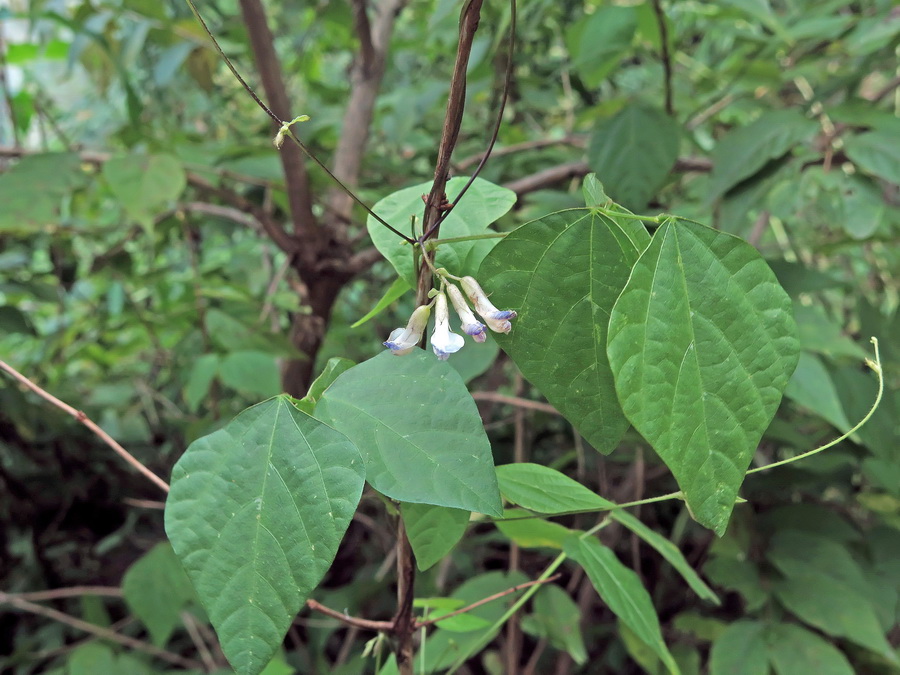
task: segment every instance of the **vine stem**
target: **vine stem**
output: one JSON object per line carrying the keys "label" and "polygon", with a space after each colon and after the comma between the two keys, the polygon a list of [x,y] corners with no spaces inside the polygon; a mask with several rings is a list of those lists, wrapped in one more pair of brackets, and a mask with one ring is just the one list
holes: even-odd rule
{"label": "vine stem", "polygon": [[278,127],[278,137],[286,135],[292,139],[309,159],[325,172],[336,185],[359,205],[380,224],[408,243],[413,244],[415,240],[402,233],[391,225],[376,213],[339,179],[334,174],[299,138],[291,127],[292,122],[283,120],[266,105],[240,74],[222,48],[198,10],[193,0],[186,0],[191,11],[210,39],[216,51],[223,60],[232,74],[257,105],[262,110],[273,120]]}
{"label": "vine stem", "polygon": [[22,384],[58,408],[62,410],[84,425],[102,440],[130,465],[165,492],[169,492],[169,485],[161,478],[155,474],[138,460],[93,421],[83,412],[74,408],[46,391],[0,359],[0,368],[8,373]]}

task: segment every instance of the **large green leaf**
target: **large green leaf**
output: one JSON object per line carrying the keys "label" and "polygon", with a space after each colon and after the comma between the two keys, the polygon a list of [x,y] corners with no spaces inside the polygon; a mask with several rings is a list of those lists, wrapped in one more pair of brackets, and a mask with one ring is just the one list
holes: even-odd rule
{"label": "large green leaf", "polygon": [[629,50],[638,25],[638,15],[635,7],[609,5],[597,8],[593,13],[574,23],[566,32],[566,44],[572,57],[572,66],[587,86],[591,88],[597,87],[610,73]]}
{"label": "large green leaf", "polygon": [[103,164],[102,173],[110,188],[128,215],[144,224],[152,223],[152,218],[162,207],[179,196],[186,186],[186,175],[181,163],[176,157],[167,154],[151,155],[131,154],[111,159]]}
{"label": "large green leaf", "polygon": [[[477,177],[459,204],[443,222],[440,228],[440,238],[449,238],[483,234],[488,226],[509,211],[517,200],[514,192]],[[372,210],[401,232],[410,233],[410,216],[417,216],[416,232],[421,234],[424,205],[422,197],[430,192],[431,182],[399,190],[376,203]],[[401,239],[370,216],[367,222],[368,231],[373,243],[397,271],[400,276],[409,286],[414,287],[416,282],[412,248]],[[437,264],[460,276],[474,273],[481,259],[477,257],[470,263],[476,266],[469,270],[464,263],[475,245],[472,241],[442,245],[437,252]],[[452,201],[469,179],[462,177],[457,177],[448,181],[446,188],[447,197]]]}
{"label": "large green leaf", "polygon": [[452,550],[465,533],[470,517],[469,511],[426,504],[402,503],[400,507],[403,520],[409,540],[416,558],[417,567],[421,570],[426,570],[438,562]]}
{"label": "large green leaf", "polygon": [[670,671],[677,675],[679,670],[662,637],[658,618],[651,599],[636,573],[621,563],[612,550],[600,543],[597,539],[573,536],[565,541],[564,552],[582,566],[600,596],[612,612],[617,616],[644,642],[649,645]]}
{"label": "large green leaf", "polygon": [[316,415],[347,435],[362,451],[366,466],[366,480],[379,492],[399,501],[444,506],[499,516],[502,509],[490,445],[475,403],[458,373],[448,364],[417,348],[410,354],[398,357],[387,351],[343,373],[325,392],[316,407]]}
{"label": "large green leaf", "polygon": [[628,425],[618,402],[605,348],[609,315],[634,263],[650,238],[640,223],[625,219],[618,223],[594,211],[577,209],[557,213],[521,226],[497,245],[482,264],[479,279],[496,306],[519,312],[510,335],[496,335],[500,347],[509,354],[523,373],[595,448],[604,452],[612,451]]}
{"label": "large green leaf", "polygon": [[358,502],[364,482],[364,465],[357,449],[344,435],[296,409],[284,395],[245,410],[225,427],[192,443],[173,469],[172,484],[165,511],[166,531],[207,612],[231,664],[240,675],[254,675],[261,672],[278,647],[295,615],[330,566]]}
{"label": "large green leaf", "polygon": [[562,549],[565,541],[573,531],[557,523],[535,517],[531,512],[521,509],[505,509],[503,519],[494,522],[503,535],[522,548],[543,548]]}
{"label": "large green leaf", "polygon": [[157,545],[132,565],[123,577],[122,588],[124,598],[130,609],[147,628],[154,644],[161,647],[165,645],[175,628],[180,622],[180,613],[186,604],[194,600],[196,596],[181,564],[176,557],[169,543],[165,542]]}
{"label": "large green leaf", "polygon": [[761,437],[775,413],[785,387],[797,363],[799,347],[789,298],[755,248],[739,239],[697,224],[667,219],[655,234],[651,244],[641,257],[614,308],[610,322],[608,352],[620,400],[627,417],[646,438],[675,475],[695,520],[723,534],[746,470]]}
{"label": "large green leaf", "polygon": [[709,199],[717,198],[742,181],[754,175],[770,162],[786,154],[794,147],[812,137],[818,125],[796,110],[788,109],[766,112],[749,125],[732,130],[719,141],[713,151],[713,170],[710,178]]}
{"label": "large green leaf", "polygon": [[677,159],[679,140],[679,128],[675,121],[661,111],[639,104],[633,104],[624,108],[611,119],[603,121],[594,129],[587,152],[588,164],[597,175],[611,198],[633,211],[641,211],[662,185]]}
{"label": "large green leaf", "polygon": [[844,141],[847,155],[855,163],[868,172],[895,184],[900,184],[900,149],[897,142],[896,130],[877,129],[868,132],[848,137]]}

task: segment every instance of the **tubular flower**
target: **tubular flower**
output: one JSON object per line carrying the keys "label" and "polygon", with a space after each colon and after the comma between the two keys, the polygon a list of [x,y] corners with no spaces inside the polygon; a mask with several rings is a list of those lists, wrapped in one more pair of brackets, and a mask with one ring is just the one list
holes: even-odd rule
{"label": "tubular flower", "polygon": [[447,360],[451,354],[460,350],[465,345],[463,337],[450,331],[449,314],[446,296],[443,292],[436,296],[435,313],[435,328],[431,340],[433,350],[439,360]]}
{"label": "tubular flower", "polygon": [[491,330],[501,333],[509,333],[512,327],[509,319],[515,319],[517,315],[514,310],[499,310],[491,303],[478,283],[473,277],[468,276],[461,279],[461,284],[466,294],[475,306],[475,310],[485,321]]}
{"label": "tubular flower", "polygon": [[430,306],[423,305],[416,308],[409,320],[406,328],[398,328],[391,332],[387,340],[383,344],[391,350],[394,355],[405,355],[412,351],[419,342],[427,326],[428,319],[430,315]]}
{"label": "tubular flower", "polygon": [[477,320],[465,300],[460,290],[453,284],[447,285],[447,292],[454,307],[461,321],[461,330],[472,337],[477,342],[482,343],[487,339],[486,326]]}

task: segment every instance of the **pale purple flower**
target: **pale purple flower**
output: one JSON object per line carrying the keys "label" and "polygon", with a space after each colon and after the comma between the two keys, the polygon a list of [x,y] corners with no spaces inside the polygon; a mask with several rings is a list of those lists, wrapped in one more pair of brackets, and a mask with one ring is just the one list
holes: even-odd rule
{"label": "pale purple flower", "polygon": [[509,333],[512,327],[509,319],[515,319],[517,315],[514,310],[499,310],[491,303],[478,283],[473,277],[468,276],[461,279],[461,284],[470,301],[474,304],[475,310],[487,324],[490,329],[499,333]]}
{"label": "pale purple flower", "polygon": [[435,328],[431,340],[432,348],[439,360],[447,360],[450,355],[460,350],[465,344],[463,337],[450,331],[449,314],[446,295],[440,292],[435,298]]}
{"label": "pale purple flower", "polygon": [[469,335],[477,342],[482,343],[486,340],[487,334],[487,329],[485,325],[477,320],[465,300],[460,290],[455,285],[451,284],[447,286],[447,292],[454,307],[461,321],[461,327],[462,331]]}
{"label": "pale purple flower", "polygon": [[409,320],[406,328],[398,328],[391,332],[387,340],[383,344],[391,350],[394,355],[404,355],[410,353],[420,341],[425,331],[430,313],[430,306],[423,305],[416,308]]}

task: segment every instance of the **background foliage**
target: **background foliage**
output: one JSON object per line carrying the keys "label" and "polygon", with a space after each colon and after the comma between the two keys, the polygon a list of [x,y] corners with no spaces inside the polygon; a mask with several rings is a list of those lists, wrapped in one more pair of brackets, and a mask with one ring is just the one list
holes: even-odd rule
{"label": "background foliage", "polygon": [[[481,177],[502,186],[476,225],[506,231],[549,212],[584,205],[580,178],[593,170],[612,199],[635,211],[676,213],[745,239],[762,253],[792,301],[803,351],[783,402],[756,450],[756,465],[808,450],[853,426],[874,399],[875,381],[861,366],[872,334],[881,340],[888,392],[872,422],[839,446],[802,463],[750,477],[721,539],[693,522],[681,501],[644,506],[602,530],[601,541],[616,552],[564,538],[562,529],[591,526],[585,515],[459,530],[453,511],[416,513],[461,533],[455,550],[422,549],[417,590],[421,613],[447,612],[536,576],[560,550],[582,564],[536,594],[513,629],[489,630],[506,608],[498,601],[428,636],[427,669],[447,668],[466,644],[487,644],[468,672],[662,672],[674,660],[684,673],[900,673],[897,654],[900,539],[898,276],[900,269],[900,131],[897,64],[900,15],[892,2],[797,2],[522,2],[513,84],[498,148]],[[43,0],[1,8],[4,110],[0,131],[0,353],[3,359],[85,412],[158,474],[167,475],[184,448],[262,398],[300,387],[287,365],[305,362],[313,375],[346,369],[330,357],[367,360],[412,308],[412,299],[369,243],[364,212],[354,209],[342,243],[346,263],[299,269],[269,228],[290,231],[289,191],[267,120],[225,69],[187,7],[181,2]],[[80,426],[7,381],[0,393],[0,589],[8,595],[90,585],[106,591],[54,598],[48,606],[190,660],[176,663],[85,634],[66,623],[3,606],[0,663],[11,673],[179,672],[224,667],[207,620],[164,538],[159,495]],[[472,389],[498,465],[530,461],[564,471],[612,502],[636,501],[676,489],[668,471],[637,431],[598,437],[523,363],[522,372],[578,429],[556,414],[493,344],[450,359]],[[356,192],[368,203],[418,199],[432,175],[456,40],[457,2],[409,2],[397,16]],[[338,153],[357,42],[349,3],[266,3],[293,113],[312,115],[296,131],[326,163]],[[368,490],[315,599],[356,615],[382,619],[390,614],[391,509]],[[453,172],[469,176],[482,150],[502,85],[508,9],[503,2],[486,4],[468,70],[467,108]],[[362,656],[366,636],[331,619],[303,613],[269,672],[372,673],[373,661]],[[254,60],[238,3],[223,0],[201,8],[229,54],[254,83]],[[626,619],[608,595],[602,604],[592,590],[627,572],[659,616],[659,627]],[[328,177],[310,166],[312,209],[325,228],[334,212]],[[562,287],[544,289],[548,331],[567,298]],[[500,473],[500,492],[515,506],[530,508],[513,477]],[[355,405],[336,388],[325,397],[325,410]],[[391,287],[385,311],[353,327]],[[511,355],[529,335],[525,325],[506,339]],[[478,244],[460,264],[477,266],[487,252]],[[304,341],[310,321],[318,324],[321,340]],[[316,288],[336,289],[326,309]]]}

